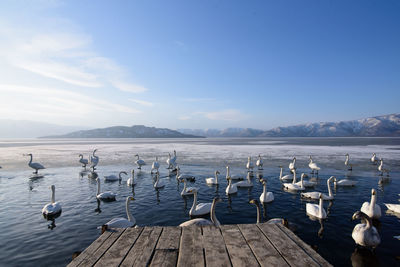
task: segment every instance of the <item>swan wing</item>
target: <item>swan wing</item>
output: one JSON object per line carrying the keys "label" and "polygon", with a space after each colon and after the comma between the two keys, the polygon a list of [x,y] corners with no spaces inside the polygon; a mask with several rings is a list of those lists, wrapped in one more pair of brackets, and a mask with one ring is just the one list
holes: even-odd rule
{"label": "swan wing", "polygon": [[211,204],[213,203],[199,203],[196,207],[194,211],[193,215],[202,215],[210,213],[211,209]]}
{"label": "swan wing", "polygon": [[198,218],[190,220],[189,220],[185,222],[180,224],[179,226],[181,227],[185,227],[193,225],[203,226],[208,225],[213,225],[213,223],[209,220],[202,218]]}
{"label": "swan wing", "polygon": [[307,192],[305,193],[301,193],[301,197],[306,198],[315,199],[319,199],[319,194],[321,194],[321,192]]}
{"label": "swan wing", "polygon": [[131,227],[135,225],[135,222],[132,222],[126,219],[127,218],[114,218],[105,224],[109,227],[112,228],[126,228]]}
{"label": "swan wing", "polygon": [[42,214],[43,213],[47,215],[50,215],[58,213],[61,211],[61,207],[60,203],[56,202],[54,203],[49,203],[44,206],[42,210]]}
{"label": "swan wing", "polygon": [[385,205],[388,209],[393,211],[397,213],[400,213],[400,204],[386,204],[385,202]]}

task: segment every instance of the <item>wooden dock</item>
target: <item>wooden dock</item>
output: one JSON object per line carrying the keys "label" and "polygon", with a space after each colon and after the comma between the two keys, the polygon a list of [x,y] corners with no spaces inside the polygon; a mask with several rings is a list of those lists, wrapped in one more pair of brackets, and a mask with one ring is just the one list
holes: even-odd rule
{"label": "wooden dock", "polygon": [[107,231],[96,240],[84,251],[68,265],[69,267],[80,266],[211,266],[313,266],[332,266],[309,246],[283,225],[263,224],[223,225],[219,228],[212,226],[192,226],[183,228],[177,227],[145,227],[122,229],[115,229]]}

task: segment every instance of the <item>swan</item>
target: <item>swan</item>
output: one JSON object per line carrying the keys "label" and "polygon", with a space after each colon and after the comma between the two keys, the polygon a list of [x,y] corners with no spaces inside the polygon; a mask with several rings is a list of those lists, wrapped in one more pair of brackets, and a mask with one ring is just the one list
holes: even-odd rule
{"label": "swan", "polygon": [[256,161],[256,165],[258,168],[258,170],[263,170],[263,161],[260,154],[258,156],[258,160]]}
{"label": "swan", "polygon": [[280,168],[280,174],[279,179],[282,181],[289,181],[293,180],[293,176],[288,174],[289,175],[282,176],[283,174],[283,166],[279,166]]}
{"label": "swan", "polygon": [[251,158],[249,155],[248,159],[248,163],[247,161],[246,167],[248,171],[248,172],[252,172],[253,170],[253,166],[254,168],[252,161],[251,163]]}
{"label": "swan", "polygon": [[[301,177],[303,180],[303,186],[306,187],[315,187],[313,186],[317,185],[317,181],[308,181],[304,180],[305,176],[306,176],[304,172],[303,174],[302,172]],[[300,182],[296,182],[295,184],[299,186],[301,186],[301,180]]]}
{"label": "swan", "polygon": [[326,212],[323,207],[323,197],[321,193],[319,193],[319,205],[310,203],[306,203],[306,212],[307,214],[317,218],[319,219],[323,219],[327,218],[327,216]]}
{"label": "swan", "polygon": [[400,204],[388,204],[384,203],[387,208],[392,211],[400,214]]}
{"label": "swan", "polygon": [[348,168],[349,171],[353,171],[352,170],[353,165],[349,162],[349,155],[347,152],[345,155],[346,159],[345,160],[345,164]]}
{"label": "swan", "polygon": [[355,186],[357,182],[352,180],[346,179],[337,180],[335,177],[334,181],[334,185],[335,187],[338,186]]}
{"label": "swan", "polygon": [[42,214],[46,217],[49,217],[57,215],[62,211],[61,205],[59,202],[55,202],[55,186],[53,185],[51,185],[52,194],[51,199],[51,203],[46,204],[43,208],[42,210]]}
{"label": "swan", "polygon": [[210,213],[212,203],[198,203],[197,205],[197,190],[198,189],[194,188],[191,190],[194,196],[193,204],[189,212],[189,215],[192,216],[196,216],[205,215],[209,213]]}
{"label": "swan", "polygon": [[142,159],[140,159],[138,154],[136,154],[135,157],[137,157],[137,161],[136,159],[135,164],[139,165],[138,166],[138,169],[141,169],[142,166],[146,164],[145,163]]}
{"label": "swan", "polygon": [[377,230],[372,224],[371,218],[366,214],[360,211],[358,211],[353,214],[352,219],[354,220],[359,219],[364,223],[357,224],[354,228],[352,232],[352,237],[353,239],[358,245],[366,247],[370,247],[374,248],[379,245],[381,241],[380,238],[379,234]]}
{"label": "swan", "polygon": [[301,176],[300,186],[296,182],[296,170],[294,170],[293,178],[293,182],[291,183],[283,183],[284,188],[291,191],[301,191],[305,190],[303,178],[305,176]]}
{"label": "swan", "polygon": [[259,202],[255,199],[253,199],[249,201],[249,203],[255,205],[257,209],[257,219],[256,223],[259,224],[257,223],[261,223],[261,212]]}
{"label": "swan", "polygon": [[92,156],[90,156],[90,166],[91,164],[90,169],[91,167],[94,172],[96,166],[97,166],[99,161],[99,157],[94,154],[96,153],[97,149],[93,149],[95,150],[92,152]]}
{"label": "swan", "polygon": [[122,176],[120,175],[124,174],[126,175],[128,174],[124,171],[120,171],[118,177],[116,175],[112,175],[104,176],[104,180],[107,182],[111,182],[115,181],[122,180]]}
{"label": "swan", "polygon": [[361,211],[362,212],[369,216],[372,219],[379,219],[381,216],[381,209],[379,205],[377,204],[376,203],[376,191],[377,190],[373,189],[371,191],[371,201],[369,202],[365,202],[362,204]]}
{"label": "swan", "polygon": [[177,180],[181,180],[184,179],[188,181],[195,182],[195,177],[191,175],[181,174],[180,173],[180,169],[179,164],[176,168],[177,172],[176,171],[176,176]]}
{"label": "swan", "polygon": [[38,174],[38,170],[43,169],[45,169],[45,167],[39,163],[33,163],[32,160],[33,157],[31,153],[30,153],[26,155],[29,156],[30,156],[30,160],[28,164],[28,166],[35,170],[34,174]]}
{"label": "swan", "polygon": [[271,192],[267,192],[267,188],[266,186],[267,182],[266,180],[262,180],[263,186],[263,192],[260,196],[260,198],[259,198],[261,203],[268,203],[273,201],[274,199],[274,194]]}
{"label": "swan", "polygon": [[86,166],[88,163],[88,159],[84,159],[82,154],[79,154],[79,159],[80,157],[79,161],[82,165],[82,167],[86,168]]}
{"label": "swan", "polygon": [[156,189],[165,187],[165,182],[164,180],[160,180],[159,177],[159,173],[157,173],[156,176],[156,180],[154,184],[154,188],[156,188]]}
{"label": "swan", "polygon": [[159,170],[159,166],[160,166],[158,161],[158,157],[156,155],[155,161],[152,163],[151,174],[153,173],[153,170],[156,170],[157,173]]}
{"label": "swan", "polygon": [[389,176],[389,172],[390,170],[383,167],[383,158],[381,158],[380,161],[380,165],[378,167],[378,171],[379,171],[382,173],[379,175],[383,175],[386,171],[387,176]]}
{"label": "swan", "polygon": [[179,225],[180,227],[184,227],[194,225],[202,226],[207,225],[214,225],[218,227],[220,226],[220,223],[217,218],[215,214],[215,210],[216,206],[217,203],[222,201],[223,200],[218,197],[215,197],[211,205],[210,217],[211,221],[203,218],[198,218],[189,220]]}
{"label": "swan", "polygon": [[101,193],[100,192],[100,182],[99,178],[96,178],[97,186],[97,191],[96,198],[100,200],[111,201],[115,200],[116,196],[116,194],[109,191],[108,191]]}
{"label": "swan", "polygon": [[376,165],[379,160],[379,159],[380,158],[376,157],[376,153],[373,153],[372,157],[371,158],[371,162]]}
{"label": "swan", "polygon": [[253,183],[252,183],[250,178],[250,174],[248,171],[247,175],[246,180],[238,182],[237,182],[233,185],[236,185],[236,187],[253,187]]}
{"label": "swan", "polygon": [[176,165],[175,160],[176,160],[176,156],[175,154],[174,159],[171,158],[171,154],[169,152],[168,155],[168,160],[167,158],[166,162],[168,166],[167,170],[168,169],[174,169]]}
{"label": "swan", "polygon": [[136,182],[134,180],[134,169],[132,169],[131,173],[131,177],[127,180],[127,184],[128,186],[132,186],[136,185]]}
{"label": "swan", "polygon": [[294,157],[292,162],[290,163],[289,164],[289,168],[292,173],[293,173],[293,172],[296,168],[296,157]]}
{"label": "swan", "polygon": [[232,180],[229,176],[227,179],[228,180],[228,184],[225,191],[227,195],[237,193],[238,189],[236,185],[237,184],[232,184]]}
{"label": "swan", "polygon": [[172,165],[176,165],[176,161],[177,157],[176,150],[174,150],[174,155],[171,159],[171,163]]}
{"label": "swan", "polygon": [[218,175],[220,174],[219,171],[215,171],[215,178],[211,177],[210,178],[206,178],[205,180],[208,185],[218,185]]}
{"label": "swan", "polygon": [[126,199],[126,203],[125,207],[126,209],[127,219],[122,217],[114,218],[102,226],[102,232],[110,228],[127,228],[135,226],[136,222],[136,220],[132,215],[129,208],[129,204],[131,200],[135,200],[134,199],[133,197],[127,197]]}
{"label": "swan", "polygon": [[309,165],[309,167],[312,171],[313,175],[314,173],[314,171],[316,171],[318,175],[318,172],[320,169],[315,162],[314,163],[310,154],[309,159],[310,161],[308,167]]}
{"label": "swan", "polygon": [[186,179],[180,179],[179,181],[184,183],[184,186],[182,191],[181,192],[181,196],[192,195],[193,193],[193,189],[199,190],[195,187],[187,187],[187,183]]}
{"label": "swan", "polygon": [[301,197],[306,198],[314,199],[318,199],[320,196],[321,195],[323,200],[333,200],[334,198],[332,191],[330,187],[330,183],[336,178],[333,176],[332,176],[327,180],[328,194],[329,195],[324,194],[320,192],[311,192],[301,193]]}

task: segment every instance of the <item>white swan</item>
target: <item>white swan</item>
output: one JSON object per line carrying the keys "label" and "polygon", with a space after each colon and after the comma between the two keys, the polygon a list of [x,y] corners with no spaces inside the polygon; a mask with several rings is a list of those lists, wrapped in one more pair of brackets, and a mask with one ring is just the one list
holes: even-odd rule
{"label": "white swan", "polygon": [[248,172],[246,179],[247,180],[237,182],[233,185],[236,185],[236,187],[253,187],[253,184],[250,178],[250,172]]}
{"label": "white swan", "polygon": [[248,172],[252,172],[253,170],[253,166],[254,168],[252,161],[251,162],[251,158],[249,155],[248,159],[248,163],[247,161],[246,167],[248,171]]}
{"label": "white swan", "polygon": [[362,212],[369,216],[372,219],[379,219],[381,216],[381,209],[379,205],[377,204],[376,203],[376,193],[375,189],[372,189],[371,192],[371,201],[369,202],[365,202],[362,204],[361,211]]}
{"label": "white swan", "polygon": [[157,173],[156,176],[156,180],[154,184],[154,188],[156,188],[156,189],[165,187],[165,182],[164,180],[160,180],[159,177],[159,173]]}
{"label": "white swan", "polygon": [[258,170],[263,170],[263,161],[260,154],[258,156],[258,160],[256,161],[256,165],[258,168]]}
{"label": "white swan", "polygon": [[304,176],[301,176],[300,186],[296,182],[296,170],[294,170],[293,179],[292,183],[283,183],[284,188],[291,191],[301,191],[305,190],[305,188],[303,182],[304,182],[303,179]]}
{"label": "white swan", "polygon": [[127,228],[135,226],[136,222],[136,220],[132,215],[129,208],[129,204],[131,200],[135,200],[134,199],[133,197],[127,197],[126,200],[126,210],[127,218],[120,217],[116,218],[114,218],[108,222],[103,225],[103,228],[105,225],[105,229],[114,228]]}
{"label": "white swan", "polygon": [[138,165],[138,169],[141,169],[142,166],[146,164],[145,163],[142,159],[140,159],[138,154],[137,154],[134,156],[138,158],[137,159],[135,162],[136,165]]}
{"label": "white swan", "polygon": [[99,157],[95,155],[95,154],[97,150],[98,149],[94,149],[94,151],[93,151],[91,156],[90,157],[90,169],[91,167],[93,171],[97,168],[94,168],[98,165],[99,161]]}
{"label": "white swan", "polygon": [[174,149],[174,154],[175,154],[174,158],[171,158],[171,154],[169,153],[168,152],[168,157],[166,161],[166,162],[168,166],[167,170],[168,169],[174,169],[176,166],[176,153]]}
{"label": "white swan", "polygon": [[[317,181],[308,181],[304,180],[305,176],[306,176],[304,172],[303,174],[302,172],[301,177],[303,181],[303,186],[306,187],[315,187],[313,186],[317,185]],[[295,185],[301,186],[301,181],[298,182],[294,184],[297,184]]]}
{"label": "white swan", "polygon": [[292,173],[293,173],[293,172],[296,168],[296,157],[294,157],[292,162],[290,163],[289,164],[289,168]]}
{"label": "white swan", "polygon": [[193,187],[192,191],[194,197],[193,204],[189,212],[189,215],[192,216],[196,216],[205,215],[209,213],[210,213],[212,203],[197,203],[197,189]]}
{"label": "white swan", "polygon": [[97,191],[96,198],[100,200],[111,201],[111,200],[115,200],[116,196],[116,194],[111,192],[112,191],[108,191],[101,193],[100,190],[100,182],[99,178],[96,178],[97,184]]}
{"label": "white swan", "polygon": [[306,212],[307,214],[320,219],[325,219],[327,216],[326,212],[323,207],[323,198],[321,192],[319,195],[319,205],[310,203],[306,203]]}
{"label": "white swan", "polygon": [[220,223],[217,218],[215,214],[215,210],[216,206],[217,203],[222,201],[219,197],[215,197],[211,205],[210,217],[211,221],[203,218],[198,218],[189,220],[179,225],[180,227],[184,227],[194,225],[202,226],[207,225],[214,225],[218,227],[220,226]]}
{"label": "white swan", "polygon": [[122,180],[122,174],[128,175],[127,174],[125,171],[120,171],[118,176],[114,175],[112,175],[104,176],[104,180],[108,182],[110,182]]}
{"label": "white swan", "polygon": [[349,160],[350,158],[349,159],[349,154],[347,153],[345,154],[346,158],[345,161],[345,165],[347,166],[349,171],[353,171],[352,170],[353,165],[351,164]]}
{"label": "white swan", "polygon": [[310,161],[308,167],[309,165],[309,167],[312,171],[313,175],[315,171],[316,171],[318,175],[318,172],[320,169],[315,162],[314,163],[310,154],[309,159]]}
{"label": "white swan", "polygon": [[228,180],[228,184],[225,191],[227,195],[237,193],[238,189],[236,185],[234,184],[232,184],[232,180],[229,176],[227,179]]}
{"label": "white swan", "polygon": [[380,238],[379,234],[377,230],[372,224],[371,218],[366,214],[362,212],[358,211],[353,214],[352,219],[354,220],[359,219],[364,223],[358,224],[354,227],[354,228],[352,232],[352,237],[353,239],[356,243],[357,244],[361,246],[374,248],[379,245],[381,241]]}
{"label": "white swan", "polygon": [[79,161],[82,165],[82,167],[86,168],[86,166],[88,163],[88,159],[84,159],[82,154],[79,154],[79,159],[80,157]]}
{"label": "white swan", "polygon": [[374,164],[378,164],[376,163],[380,160],[379,159],[376,155],[376,152],[375,154],[374,152],[371,158],[371,162]]}
{"label": "white swan", "polygon": [[274,199],[274,194],[271,192],[267,192],[267,188],[266,186],[267,182],[266,180],[262,180],[263,186],[263,192],[260,196],[260,198],[259,198],[261,203],[268,203],[273,201]]}
{"label": "white swan", "polygon": [[206,178],[205,180],[208,185],[218,185],[218,175],[220,174],[219,171],[215,171],[215,178],[211,177],[210,178]]}
{"label": "white swan", "polygon": [[301,197],[306,198],[314,199],[318,199],[320,196],[321,195],[323,200],[333,200],[334,198],[330,185],[331,181],[332,181],[336,178],[333,176],[332,176],[327,180],[328,194],[329,195],[324,194],[320,192],[311,192],[301,193]]}
{"label": "white swan", "polygon": [[187,183],[186,179],[180,179],[179,181],[184,183],[184,186],[182,191],[181,192],[181,196],[193,195],[191,194],[193,194],[193,190],[199,190],[195,187],[187,187]]}
{"label": "white swan", "polygon": [[389,174],[390,170],[385,168],[384,169],[383,162],[383,158],[381,158],[380,161],[380,165],[378,167],[378,171],[382,172],[381,173],[382,176],[386,171],[387,176],[389,176]]}
{"label": "white swan", "polygon": [[384,203],[387,208],[392,211],[400,214],[400,204],[388,204]]}
{"label": "white swan", "polygon": [[282,181],[289,181],[293,180],[293,176],[289,174],[284,176],[283,175],[283,166],[279,166],[280,168],[280,174],[279,179]]}
{"label": "white swan", "polygon": [[31,153],[30,153],[26,155],[29,156],[30,156],[30,161],[28,162],[28,166],[35,170],[34,174],[38,174],[38,170],[43,169],[45,169],[45,167],[39,163],[33,163],[32,161],[33,157]]}
{"label": "white swan", "polygon": [[151,174],[153,173],[153,170],[156,170],[157,173],[159,170],[159,166],[160,166],[158,161],[158,157],[156,155],[155,161],[152,163]]}
{"label": "white swan", "polygon": [[357,182],[352,180],[346,179],[337,180],[335,177],[334,181],[334,185],[335,187],[338,186],[355,186]]}
{"label": "white swan", "polygon": [[177,180],[181,180],[184,179],[188,181],[194,182],[195,181],[195,177],[191,175],[181,174],[180,173],[180,169],[179,165],[177,165],[176,170],[176,176]]}
{"label": "white swan", "polygon": [[127,184],[128,186],[132,186],[136,185],[136,182],[134,180],[134,169],[132,169],[131,173],[131,177],[127,180]]}
{"label": "white swan", "polygon": [[42,212],[45,217],[49,217],[54,216],[58,214],[62,211],[61,205],[59,202],[55,202],[55,187],[54,185],[50,185],[52,186],[50,187],[52,191],[51,201],[52,202],[47,204],[43,207]]}

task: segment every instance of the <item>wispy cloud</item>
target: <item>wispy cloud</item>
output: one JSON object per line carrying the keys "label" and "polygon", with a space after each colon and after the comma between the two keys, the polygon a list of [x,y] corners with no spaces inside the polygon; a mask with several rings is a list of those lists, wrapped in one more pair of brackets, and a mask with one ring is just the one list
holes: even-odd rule
{"label": "wispy cloud", "polygon": [[110,83],[114,85],[114,86],[122,91],[130,92],[135,93],[139,93],[147,91],[147,88],[144,87],[139,85],[127,83],[119,81],[113,81]]}
{"label": "wispy cloud", "polygon": [[129,101],[136,103],[140,105],[150,107],[154,106],[154,103],[147,101],[135,99],[129,99]]}
{"label": "wispy cloud", "polygon": [[202,114],[203,115],[207,118],[211,120],[228,121],[235,122],[243,120],[247,118],[248,116],[244,114],[239,110],[233,109],[228,109],[224,110],[211,112],[198,112],[198,114]]}
{"label": "wispy cloud", "polygon": [[217,100],[214,98],[181,98],[182,101],[187,102],[214,102]]}

